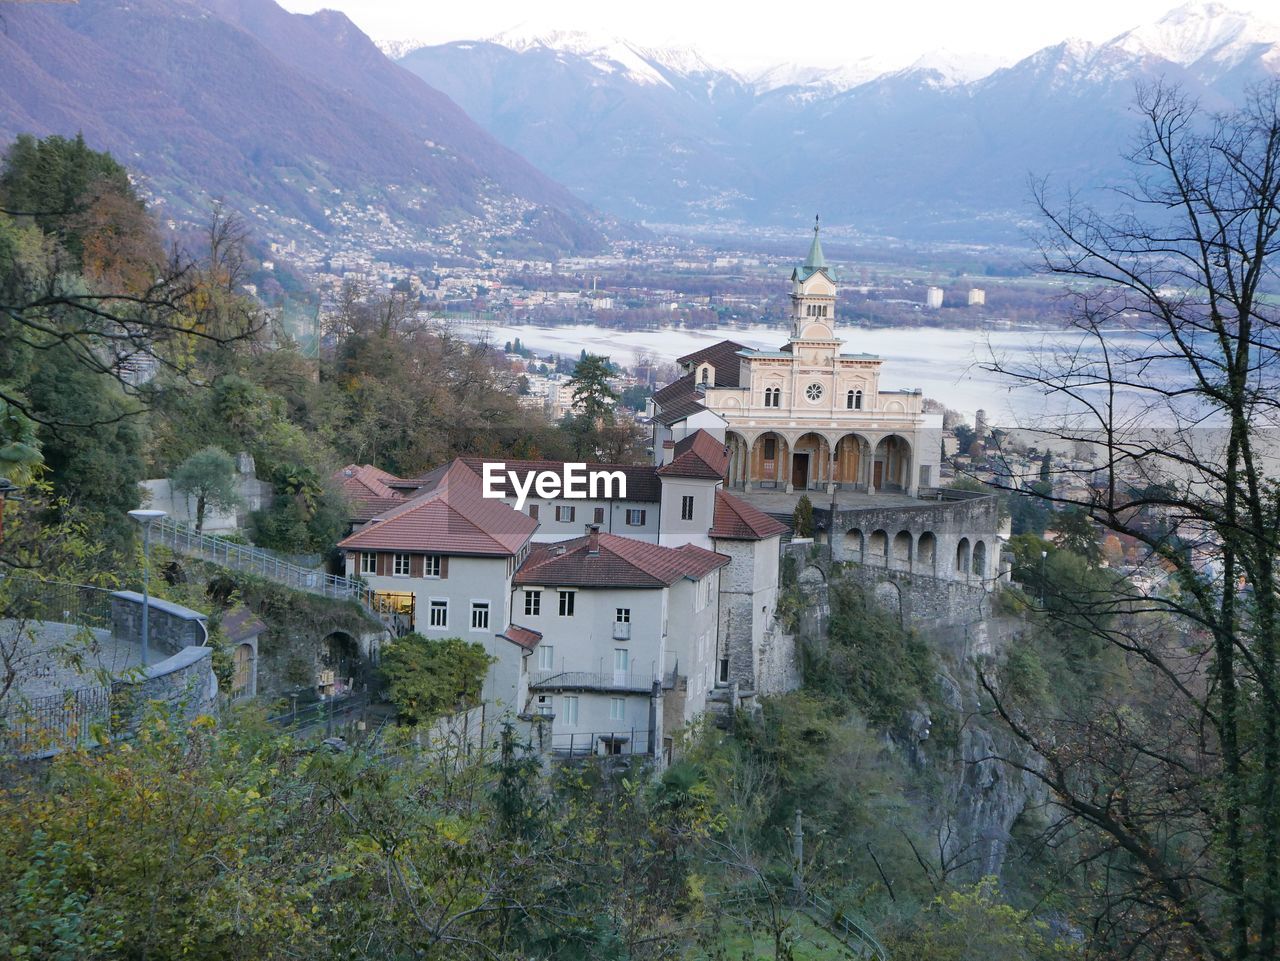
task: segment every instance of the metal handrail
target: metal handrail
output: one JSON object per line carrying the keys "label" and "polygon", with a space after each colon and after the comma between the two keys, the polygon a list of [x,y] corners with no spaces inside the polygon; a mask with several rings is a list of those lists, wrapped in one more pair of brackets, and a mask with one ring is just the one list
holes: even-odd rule
{"label": "metal handrail", "polygon": [[361,581],[291,564],[259,548],[238,544],[184,527],[169,518],[161,518],[153,522],[152,535],[157,542],[179,553],[204,559],[228,568],[258,575],[268,580],[301,591],[331,598],[357,602],[370,615],[381,621],[386,620],[380,611],[374,591]]}
{"label": "metal handrail", "polygon": [[542,671],[533,673],[529,683],[531,688],[581,688],[619,690],[643,692],[651,691],[654,683],[662,680],[662,676],[652,673],[628,673],[573,671]]}
{"label": "metal handrail", "polygon": [[818,895],[806,892],[805,899],[808,907],[824,919],[819,922],[824,926],[836,928],[850,941],[855,943],[860,954],[875,961],[889,961],[888,953],[875,937],[852,916],[842,911],[837,911],[830,901]]}

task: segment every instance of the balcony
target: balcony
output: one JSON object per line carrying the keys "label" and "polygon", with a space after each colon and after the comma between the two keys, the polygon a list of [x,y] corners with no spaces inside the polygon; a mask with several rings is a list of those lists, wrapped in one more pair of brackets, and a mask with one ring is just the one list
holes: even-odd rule
{"label": "balcony", "polygon": [[631,673],[568,671],[541,671],[532,673],[529,686],[531,690],[561,690],[604,691],[643,693],[651,692],[655,681],[663,680],[652,673]]}
{"label": "balcony", "polygon": [[612,637],[616,640],[630,640],[631,636],[631,626],[630,622],[614,622],[613,627],[613,632]]}

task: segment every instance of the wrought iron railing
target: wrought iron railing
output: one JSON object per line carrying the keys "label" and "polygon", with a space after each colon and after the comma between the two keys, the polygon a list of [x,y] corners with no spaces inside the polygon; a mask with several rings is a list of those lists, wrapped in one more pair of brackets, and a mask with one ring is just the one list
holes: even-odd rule
{"label": "wrought iron railing", "polygon": [[585,689],[618,690],[650,693],[655,682],[662,679],[653,673],[627,673],[572,671],[541,671],[532,673],[530,680],[530,687],[536,689]]}
{"label": "wrought iron railing", "polygon": [[550,741],[551,752],[554,757],[564,760],[598,757],[603,758],[621,756],[652,756],[649,730],[628,729],[612,731],[552,734]]}
{"label": "wrought iron railing", "polygon": [[227,568],[252,574],[299,591],[357,603],[370,615],[385,624],[394,616],[382,610],[375,592],[360,580],[329,574],[323,571],[292,564],[267,551],[191,530],[166,517],[153,522],[152,535],[158,543],[186,556],[196,557]]}

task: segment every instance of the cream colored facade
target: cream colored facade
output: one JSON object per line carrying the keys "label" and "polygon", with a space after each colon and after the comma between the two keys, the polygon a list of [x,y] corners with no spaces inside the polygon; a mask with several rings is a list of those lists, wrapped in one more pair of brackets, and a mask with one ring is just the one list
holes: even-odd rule
{"label": "cream colored facade", "polygon": [[925,414],[920,390],[887,390],[881,388],[882,360],[871,354],[842,352],[844,342],[837,334],[837,286],[826,267],[815,226],[815,238],[807,262],[792,273],[791,337],[779,351],[741,350],[732,355],[738,370],[717,370],[712,359],[687,358],[702,405],[722,418],[731,457],[728,481],[729,488],[748,489],[899,491],[915,495],[921,487],[937,485],[941,442],[941,415]]}

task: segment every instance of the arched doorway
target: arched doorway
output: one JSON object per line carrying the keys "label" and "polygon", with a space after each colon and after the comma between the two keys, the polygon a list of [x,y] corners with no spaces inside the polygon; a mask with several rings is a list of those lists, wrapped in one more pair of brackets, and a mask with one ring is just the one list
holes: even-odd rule
{"label": "arched doorway", "polygon": [[358,645],[354,637],[343,631],[336,631],[329,634],[323,642],[318,683],[322,697],[348,693],[357,687],[361,679],[362,664]]}
{"label": "arched doorway", "polygon": [[860,529],[855,528],[845,532],[844,541],[845,559],[859,563],[864,563],[866,546],[864,534]]}
{"label": "arched doorway", "polygon": [[955,564],[955,570],[957,574],[966,576],[970,573],[971,555],[970,543],[967,537],[962,537],[957,545]]}
{"label": "arched doorway", "polygon": [[797,439],[793,445],[790,462],[790,482],[794,490],[820,489],[828,482],[830,469],[830,447],[825,437],[810,431]]}
{"label": "arched doorway", "polygon": [[749,470],[751,483],[762,488],[775,488],[786,486],[789,466],[789,449],[785,439],[775,432],[769,432],[758,437],[752,446]]}
{"label": "arched doorway", "polygon": [[987,560],[987,554],[985,542],[980,540],[974,542],[972,553],[971,567],[974,574],[981,578],[985,578],[986,574]]}
{"label": "arched doorway", "polygon": [[879,566],[887,566],[889,545],[887,532],[881,529],[873,532],[870,537],[867,548],[867,563]]}
{"label": "arched doorway", "polygon": [[911,489],[912,456],[909,443],[899,435],[891,434],[881,439],[877,444],[873,455],[871,483],[876,490],[899,491],[907,491]]}
{"label": "arched doorway", "polygon": [[935,535],[931,532],[926,531],[919,536],[916,549],[916,564],[918,569],[928,573],[936,573],[937,553],[937,540]]}
{"label": "arched doorway", "polygon": [[892,548],[891,566],[896,569],[910,570],[912,565],[912,534],[906,530],[901,530],[893,537]]}
{"label": "arched doorway", "polygon": [[835,470],[834,479],[837,485],[847,489],[865,483],[862,474],[863,451],[866,443],[862,437],[856,434],[846,434],[839,439],[836,445]]}

